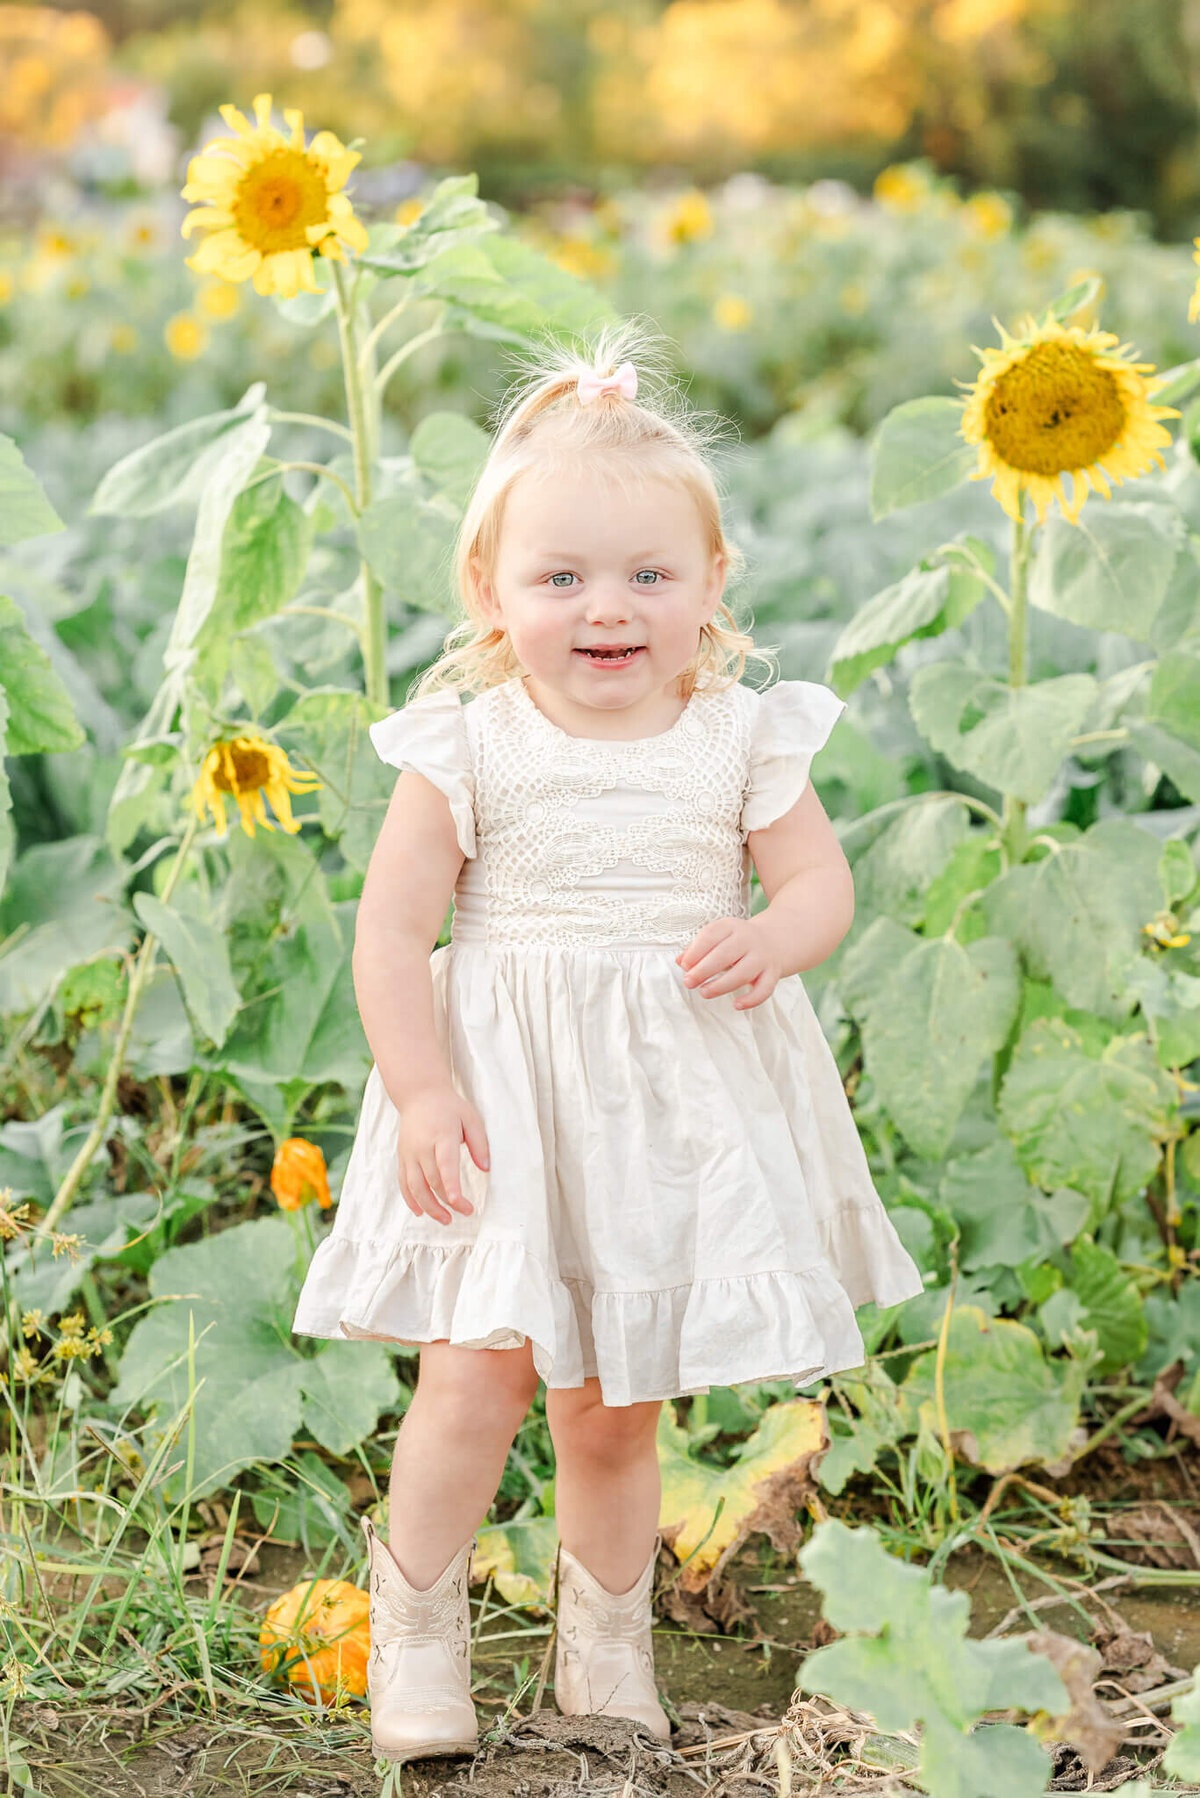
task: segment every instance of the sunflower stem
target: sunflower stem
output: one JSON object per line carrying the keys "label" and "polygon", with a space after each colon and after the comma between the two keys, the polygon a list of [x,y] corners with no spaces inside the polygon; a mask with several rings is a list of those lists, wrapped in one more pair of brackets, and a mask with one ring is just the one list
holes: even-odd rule
{"label": "sunflower stem", "polygon": [[[1009,682],[1012,689],[1024,686],[1027,680],[1027,574],[1032,532],[1026,521],[1024,494],[1018,491],[1017,515],[1013,522],[1010,573],[1009,644]],[[1025,801],[1010,793],[1003,796],[1003,842],[1008,866],[1015,866],[1023,860],[1028,844]]]}
{"label": "sunflower stem", "polygon": [[[364,365],[360,364],[357,283],[348,291],[345,270],[335,261],[332,268],[349,425],[352,432],[358,514],[365,512],[371,501],[372,469],[379,437],[378,398],[371,370],[373,346],[369,346]],[[386,665],[386,624],[381,586],[364,558],[360,559],[364,625],[364,674],[366,697],[371,705],[385,709],[389,698]]]}
{"label": "sunflower stem", "polygon": [[[34,1230],[34,1241],[42,1240],[55,1228],[75,1197],[83,1177],[104,1136],[114,1106],[118,1082],[139,1004],[155,965],[158,938],[148,930],[139,948],[129,982],[123,1014],[109,1060],[96,1118],[48,1210]],[[180,876],[199,826],[199,817],[189,817],[172,866],[159,896],[164,904],[168,903]]]}

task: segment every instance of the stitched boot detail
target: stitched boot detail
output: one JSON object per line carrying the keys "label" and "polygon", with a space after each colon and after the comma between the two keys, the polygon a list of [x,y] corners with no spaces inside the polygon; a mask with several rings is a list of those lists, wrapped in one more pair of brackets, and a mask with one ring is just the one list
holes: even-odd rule
{"label": "stitched boot detail", "polygon": [[661,1739],[670,1740],[670,1723],[657,1697],[654,1674],[651,1595],[659,1542],[657,1536],[648,1562],[631,1589],[623,1594],[611,1594],[582,1563],[560,1544],[558,1554],[557,1630],[554,1693],[559,1712],[565,1715],[595,1714],[631,1717]]}
{"label": "stitched boot detail", "polygon": [[470,1619],[467,1572],[476,1537],[463,1545],[430,1588],[413,1588],[368,1518],[360,1519],[368,1547],[369,1624],[371,1645],[367,1669],[373,1743],[376,1754],[399,1762],[423,1756],[475,1753],[478,1737],[477,1719],[470,1692]]}

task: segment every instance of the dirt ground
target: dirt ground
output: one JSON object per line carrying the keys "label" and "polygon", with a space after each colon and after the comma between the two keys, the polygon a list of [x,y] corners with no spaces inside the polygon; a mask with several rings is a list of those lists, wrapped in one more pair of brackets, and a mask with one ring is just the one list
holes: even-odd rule
{"label": "dirt ground", "polygon": [[[819,1597],[758,1539],[745,1546],[729,1567],[733,1585],[753,1609],[761,1637],[698,1634],[656,1621],[655,1648],[659,1685],[676,1727],[670,1747],[656,1743],[625,1719],[559,1718],[548,1683],[538,1713],[530,1714],[532,1691],[505,1721],[506,1695],[513,1690],[514,1643],[491,1640],[486,1624],[473,1662],[481,1743],[475,1758],[418,1761],[399,1769],[394,1792],[418,1798],[560,1798],[583,1789],[616,1798],[696,1798],[697,1790],[723,1798],[760,1798],[781,1783],[774,1755],[781,1717],[790,1709],[798,1661],[812,1648],[819,1617]],[[77,1709],[18,1703],[13,1717],[41,1798],[226,1798],[230,1794],[286,1794],[288,1798],[378,1798],[384,1780],[372,1757],[365,1705],[324,1718],[305,1705],[264,1707],[261,1689],[248,1669],[242,1704],[218,1719],[171,1720],[169,1702],[141,1713],[120,1701]],[[1200,1589],[1109,1592],[1129,1630],[1147,1632],[1167,1662],[1189,1671],[1200,1659]],[[970,1590],[973,1634],[984,1635],[1010,1612],[1015,1597],[1000,1566],[989,1556],[964,1550],[950,1558],[946,1583]],[[264,1604],[306,1571],[297,1550],[264,1549],[252,1591]],[[867,1780],[822,1789],[899,1795],[912,1789],[876,1771]],[[1136,1762],[1120,1758],[1089,1788],[1100,1792],[1138,1773]],[[1054,1789],[1085,1790],[1083,1770],[1067,1760]],[[1084,1633],[1069,1611],[1055,1608],[1043,1621],[1064,1633]],[[795,1767],[793,1793],[810,1793],[812,1768]],[[530,1643],[535,1672],[547,1638],[541,1634]],[[15,1798],[31,1790],[8,1784]]]}

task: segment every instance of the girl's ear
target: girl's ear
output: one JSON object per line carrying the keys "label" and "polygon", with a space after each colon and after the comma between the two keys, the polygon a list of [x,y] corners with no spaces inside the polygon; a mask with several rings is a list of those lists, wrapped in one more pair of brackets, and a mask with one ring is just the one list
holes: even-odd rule
{"label": "girl's ear", "polygon": [[727,556],[722,552],[714,557],[706,593],[706,598],[709,608],[705,622],[710,622],[723,595],[727,569]]}
{"label": "girl's ear", "polygon": [[469,565],[469,576],[479,608],[490,623],[498,623],[499,617],[492,584],[478,558],[471,558]]}

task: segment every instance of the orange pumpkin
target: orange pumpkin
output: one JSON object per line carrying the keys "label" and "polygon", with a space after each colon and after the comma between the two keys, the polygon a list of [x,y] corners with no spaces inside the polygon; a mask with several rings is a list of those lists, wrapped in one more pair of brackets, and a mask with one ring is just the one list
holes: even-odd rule
{"label": "orange pumpkin", "polygon": [[334,1697],[339,1679],[344,1689],[359,1697],[367,1693],[367,1661],[370,1649],[368,1592],[344,1580],[305,1581],[281,1596],[268,1609],[258,1638],[264,1671],[284,1676],[309,1697]]}

